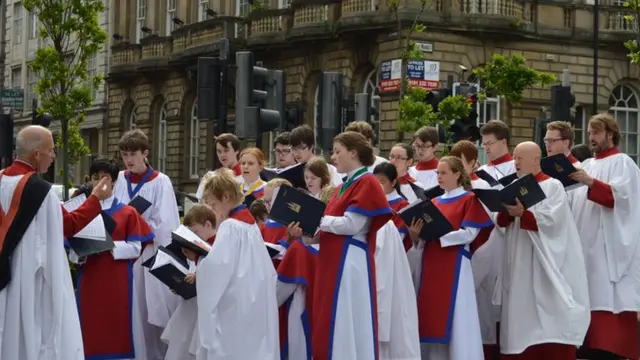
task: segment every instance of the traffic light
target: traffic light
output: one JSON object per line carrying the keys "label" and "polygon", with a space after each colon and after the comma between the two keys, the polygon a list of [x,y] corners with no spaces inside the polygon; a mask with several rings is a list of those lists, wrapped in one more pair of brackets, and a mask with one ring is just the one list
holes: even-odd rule
{"label": "traffic light", "polygon": [[220,119],[220,113],[221,71],[221,66],[219,58],[203,57],[199,57],[197,64],[197,98],[198,102],[197,111],[197,116],[199,119],[212,121]]}
{"label": "traffic light", "polygon": [[551,113],[551,121],[562,121],[573,122],[571,111],[571,109],[575,103],[575,96],[572,94],[570,86],[555,85],[551,87],[551,98],[552,102]]}
{"label": "traffic light", "polygon": [[342,92],[343,86],[343,75],[336,72],[324,72],[322,78],[319,89],[318,109],[320,113],[320,148],[326,152],[330,152],[333,147],[333,139],[341,132],[342,118],[342,104],[343,96]]}
{"label": "traffic light", "polygon": [[13,153],[15,144],[14,133],[14,127],[13,116],[10,114],[0,114],[0,169],[8,167],[12,163],[13,157]]}
{"label": "traffic light", "polygon": [[461,119],[456,119],[450,128],[450,132],[452,133],[452,140],[454,143],[462,140],[468,140],[474,142],[480,139],[480,134],[477,122],[478,115],[477,110],[478,107],[476,94],[467,97],[467,101],[471,107],[469,115]]}
{"label": "traffic light", "polygon": [[[254,57],[252,52],[236,52],[236,59],[237,70],[236,77],[236,135],[241,138],[260,138],[260,133],[285,128],[286,112],[286,84],[285,75],[282,70],[271,70],[258,66],[254,66]],[[256,89],[254,84],[264,82],[264,89]]]}

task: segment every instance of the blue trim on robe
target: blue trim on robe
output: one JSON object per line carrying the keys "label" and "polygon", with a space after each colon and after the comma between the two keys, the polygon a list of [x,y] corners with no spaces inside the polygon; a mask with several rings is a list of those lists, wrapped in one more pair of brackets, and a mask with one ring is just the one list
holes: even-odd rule
{"label": "blue trim on robe", "polygon": [[397,227],[398,232],[402,235],[405,235],[409,233],[409,231],[407,227],[405,226],[400,226],[402,227]]}
{"label": "blue trim on robe", "polygon": [[285,226],[273,220],[269,219],[267,219],[264,224],[266,228],[284,228]]}
{"label": "blue trim on robe", "polygon": [[305,249],[311,253],[312,255],[317,256],[319,255],[319,250],[314,247],[310,245],[305,245]]}
{"label": "blue trim on robe", "polygon": [[346,212],[350,212],[362,215],[368,217],[374,217],[386,214],[388,214],[392,213],[391,207],[387,207],[373,210],[369,210],[363,209],[359,207],[354,206],[350,206],[344,211]]}
{"label": "blue trim on robe", "polygon": [[401,201],[401,200],[405,200],[403,199],[405,198],[399,197],[388,201],[389,205],[392,205]]}
{"label": "blue trim on robe", "polygon": [[151,241],[155,238],[155,234],[154,233],[150,233],[144,236],[136,235],[130,235],[126,237],[125,241],[138,241],[142,243],[146,242]]}
{"label": "blue trim on robe", "polygon": [[289,333],[288,322],[290,309],[293,298],[292,294],[285,302],[283,305],[286,308],[284,309],[286,314],[287,324],[286,323],[287,329],[286,334],[287,338],[283,341],[280,358],[282,360],[288,360],[289,340]]}
{"label": "blue trim on robe", "polygon": [[[305,341],[306,355],[306,360],[312,360],[312,347],[311,326],[309,316],[305,305],[305,309],[300,317],[303,329]],[[305,294],[305,297],[309,295]]]}
{"label": "blue trim on robe", "polygon": [[288,249],[290,247],[290,243],[285,239],[284,238],[279,240],[278,239],[278,243],[286,249]]}
{"label": "blue trim on robe", "polygon": [[470,228],[483,229],[494,225],[493,221],[489,220],[485,222],[481,223],[473,222],[475,221],[466,220],[462,222],[460,227],[463,228],[469,227]]}
{"label": "blue trim on robe", "polygon": [[[345,236],[345,238],[338,269],[331,313],[331,324],[332,324],[329,335],[329,342],[328,349],[329,355],[328,360],[331,360],[333,356],[333,343],[337,312],[337,308],[339,296],[339,291],[343,274],[346,257],[349,250],[350,246],[355,246],[365,251],[367,262],[368,277],[372,323],[374,351],[376,360],[378,357],[378,347],[376,319],[376,314],[377,310],[374,306],[373,299],[375,289],[373,287],[373,280],[372,265],[370,259],[370,253],[367,242],[357,240],[350,236]],[[390,211],[390,207],[386,209]]]}

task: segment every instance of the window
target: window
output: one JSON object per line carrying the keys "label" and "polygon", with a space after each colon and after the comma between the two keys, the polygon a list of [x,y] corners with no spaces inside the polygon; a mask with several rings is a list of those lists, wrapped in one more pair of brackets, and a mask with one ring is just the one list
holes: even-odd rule
{"label": "window", "polygon": [[32,12],[31,11],[29,18],[29,39],[36,39],[38,36],[39,29],[38,20],[36,13]]}
{"label": "window", "polygon": [[158,161],[157,168],[159,172],[165,172],[166,168],[167,146],[167,123],[168,111],[166,103],[162,105],[159,115],[158,124]]}
{"label": "window", "polygon": [[198,20],[200,21],[204,21],[208,19],[207,13],[207,9],[211,8],[210,7],[210,0],[199,0],[198,16]]}
{"label": "window", "polygon": [[21,89],[22,87],[22,71],[21,67],[17,67],[19,68],[13,68],[11,71],[11,85],[13,89]]}
{"label": "window", "polygon": [[[365,80],[362,92],[365,93],[370,94],[370,105],[372,109],[375,108],[377,109],[379,105],[378,88],[378,83],[379,79],[377,69],[373,69],[367,76]],[[377,139],[380,139],[379,109],[376,115],[371,115],[369,121],[372,126],[374,130],[374,133]],[[290,7],[290,1],[287,6]]]}
{"label": "window", "polygon": [[195,179],[199,179],[200,136],[200,123],[198,118],[197,99],[196,99],[192,107],[190,123],[190,155],[189,172],[190,178]]}
{"label": "window", "polygon": [[[250,5],[249,0],[236,0],[236,16],[239,17],[243,17],[247,16],[250,12],[251,8],[251,3]],[[236,36],[241,37],[239,38],[244,38],[244,25],[240,24],[236,24]]]}
{"label": "window", "polygon": [[280,9],[289,8],[291,7],[292,0],[280,0],[278,1],[279,7]]}
{"label": "window", "polygon": [[142,37],[143,37],[142,28],[146,26],[147,1],[148,0],[137,0],[136,15],[137,13],[136,32],[136,42],[139,42]]}
{"label": "window", "polygon": [[96,98],[96,91],[97,90],[92,87],[93,79],[97,74],[97,60],[96,55],[95,53],[87,57],[87,77],[88,77],[86,86],[90,88],[91,90],[91,95],[93,100],[97,99]]}
{"label": "window", "polygon": [[37,94],[35,93],[35,89],[38,80],[36,72],[28,68],[27,70],[28,76],[28,81],[27,88],[25,96],[26,96],[26,106],[30,106],[30,105],[33,100],[33,99],[37,98]]}
{"label": "window", "polygon": [[19,44],[22,42],[23,26],[23,7],[21,2],[16,2],[13,6],[13,20],[14,34],[13,32],[14,39],[13,44]]}
{"label": "window", "polygon": [[176,16],[176,0],[167,0],[167,9],[166,30],[166,36],[170,36],[172,31],[176,29],[176,25],[173,20]]}
{"label": "window", "polygon": [[617,121],[620,129],[621,135],[619,146],[620,150],[628,155],[638,164],[640,150],[640,146],[638,126],[640,119],[640,111],[638,108],[640,104],[637,93],[631,87],[624,85],[620,85],[615,88],[609,98],[609,111]]}
{"label": "window", "polygon": [[137,128],[137,108],[134,106],[132,109],[128,121],[129,119],[129,130],[132,130]]}

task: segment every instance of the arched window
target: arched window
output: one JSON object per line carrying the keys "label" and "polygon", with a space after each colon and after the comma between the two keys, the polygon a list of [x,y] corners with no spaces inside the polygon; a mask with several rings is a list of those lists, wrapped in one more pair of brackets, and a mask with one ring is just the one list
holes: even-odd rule
{"label": "arched window", "polygon": [[166,168],[167,148],[167,122],[168,112],[167,105],[168,104],[164,103],[161,108],[159,113],[158,124],[157,131],[158,129],[158,134],[157,138],[158,142],[158,151],[157,160],[158,158],[157,169],[161,172],[165,172]]}
{"label": "arched window", "polygon": [[128,121],[128,130],[132,130],[137,128],[137,109],[134,105],[131,110]]}
{"label": "arched window", "polygon": [[190,153],[189,172],[190,178],[195,179],[199,178],[199,164],[200,142],[200,123],[198,117],[197,98],[193,104],[191,111],[190,124]]}
{"label": "arched window", "polygon": [[[362,91],[364,93],[370,94],[371,106],[374,107],[377,105],[374,96],[378,95],[378,85],[379,77],[378,79],[377,69],[373,69],[367,76],[364,83]],[[370,121],[374,124],[377,120],[374,115],[371,115]]]}
{"label": "arched window", "polygon": [[621,135],[619,149],[631,157],[637,163],[639,159],[640,149],[640,145],[638,127],[640,120],[640,112],[638,108],[640,102],[636,91],[627,85],[618,85],[612,92],[609,99],[609,111],[617,121],[620,129]]}

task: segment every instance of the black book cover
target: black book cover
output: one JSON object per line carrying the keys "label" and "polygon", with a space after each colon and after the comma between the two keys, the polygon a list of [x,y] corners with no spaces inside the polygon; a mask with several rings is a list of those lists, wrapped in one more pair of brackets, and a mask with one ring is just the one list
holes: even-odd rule
{"label": "black book cover", "polygon": [[499,183],[506,187],[518,178],[516,173],[513,173],[513,174],[505,176],[498,180]]}
{"label": "black book cover", "polygon": [[491,189],[474,189],[473,191],[481,202],[492,212],[497,212],[506,210],[503,204],[512,205],[516,204],[515,198],[519,199],[525,209],[530,208],[546,198],[546,196],[533,175],[529,174],[517,180],[501,190]]}
{"label": "black book cover", "polygon": [[117,226],[117,225],[114,219],[108,214],[104,211],[101,212],[103,213],[101,213],[105,227],[106,232],[111,235],[112,235],[115,230]]}
{"label": "black book cover", "polygon": [[426,198],[427,199],[433,199],[444,194],[444,190],[438,185],[423,191],[425,196]]}
{"label": "black book cover", "polygon": [[453,230],[452,226],[446,218],[429,199],[404,208],[398,214],[408,226],[416,219],[421,219],[424,221],[424,225],[420,234],[420,238],[424,240],[433,240],[437,239]]}
{"label": "black book cover", "polygon": [[[172,232],[172,243],[181,248],[185,248],[190,250],[194,252],[199,255],[203,256],[208,254],[208,251],[204,249],[188,239],[175,232]],[[196,234],[192,234],[194,235],[198,241],[199,239]]]}
{"label": "black book cover", "polygon": [[[166,264],[150,271],[150,273],[168,287],[176,292],[177,294],[185,299],[189,299],[196,296],[196,285],[187,283],[184,280],[187,274],[183,273],[180,269],[171,264]],[[184,268],[189,269],[188,264],[183,264],[180,258],[172,251],[164,247],[160,246],[157,252],[162,252],[168,255],[181,264]],[[142,265],[150,268],[153,266],[155,259],[155,255]],[[148,262],[150,262],[149,266],[144,265]]]}
{"label": "black book cover", "polygon": [[493,187],[499,184],[499,182],[483,169],[479,169],[474,173],[481,179],[485,181],[492,187]]}
{"label": "black book cover", "polygon": [[280,245],[265,243],[267,251],[268,251],[270,257],[273,258],[277,256],[282,253],[283,249]]}
{"label": "black book cover", "polygon": [[250,208],[252,204],[256,199],[252,194],[248,194],[250,195],[245,195],[243,203],[249,208]]}
{"label": "black book cover", "polygon": [[79,257],[83,257],[91,255],[98,254],[103,252],[112,250],[116,246],[108,233],[105,240],[98,240],[73,237],[68,240],[71,247],[74,251]]}
{"label": "black book cover", "polygon": [[138,195],[131,200],[128,205],[131,206],[136,209],[137,212],[141,215],[153,204],[143,197]]}
{"label": "black book cover", "polygon": [[304,167],[305,165],[301,163],[287,168],[279,172],[267,169],[261,170],[260,177],[265,181],[269,181],[275,178],[282,178],[288,180],[292,184],[294,188],[306,188],[306,183],[304,179]]}
{"label": "black book cover", "polygon": [[577,171],[577,170],[569,160],[564,154],[557,154],[550,156],[546,157],[541,160],[541,166],[542,172],[553,178],[557,179],[562,183],[565,188],[578,184],[579,182],[572,180],[569,175]]}
{"label": "black book cover", "polygon": [[319,199],[288,186],[282,186],[278,191],[275,199],[271,207],[269,218],[281,224],[286,226],[293,222],[299,222],[302,230],[304,234],[311,237],[314,236],[324,214],[326,205]]}
{"label": "black book cover", "polygon": [[[166,250],[163,252],[170,252],[173,257],[181,263],[185,268],[189,268],[188,258],[182,253],[182,249],[175,244],[171,243],[165,247],[160,247]],[[141,264],[143,267],[150,268],[152,267],[155,261],[156,256],[154,255],[148,259]]]}
{"label": "black book cover", "polygon": [[427,200],[428,198],[424,189],[421,187],[412,182],[409,181],[408,183],[410,186],[412,190],[418,199],[423,200]]}

